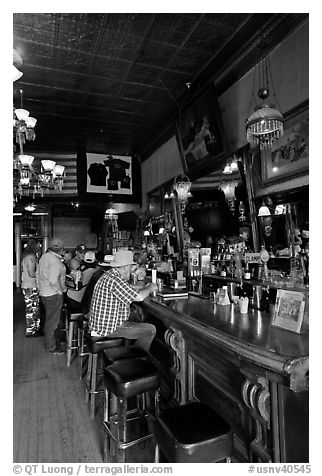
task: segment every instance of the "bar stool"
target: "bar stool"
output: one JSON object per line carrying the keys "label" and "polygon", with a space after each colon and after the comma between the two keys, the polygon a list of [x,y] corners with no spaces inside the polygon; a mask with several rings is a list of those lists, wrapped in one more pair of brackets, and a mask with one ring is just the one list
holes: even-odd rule
{"label": "bar stool", "polygon": [[[136,420],[144,420],[145,424],[148,422],[149,412],[146,406],[145,398],[148,392],[155,392],[158,388],[160,384],[159,376],[156,368],[148,358],[136,358],[131,360],[124,360],[118,361],[108,366],[104,372],[105,394],[105,405],[103,426],[106,432],[104,440],[104,462],[108,462],[108,457],[109,443],[113,441],[117,447],[118,453],[117,462],[125,462],[125,450],[128,448],[153,437],[153,433],[149,431],[145,434],[128,441],[129,428],[128,427],[128,422]],[[128,411],[128,399],[135,396],[137,400],[137,408]],[[110,409],[110,398],[116,399],[116,414],[112,415]]]}
{"label": "bar stool", "polygon": [[230,464],[233,444],[233,433],[229,424],[217,413],[205,404],[198,402],[192,402],[178,407],[168,408],[160,412],[156,402],[157,414],[153,422],[156,443],[155,452],[155,462],[159,463],[159,455],[160,449],[164,454],[170,463],[204,463],[217,462],[223,460]]}
{"label": "bar stool", "polygon": [[94,420],[96,401],[96,395],[104,392],[104,389],[99,389],[98,382],[99,378],[103,376],[102,359],[102,354],[105,349],[124,346],[125,339],[121,338],[100,337],[92,336],[88,333],[84,335],[86,345],[89,351],[87,372],[85,382],[85,401],[90,403],[90,418]]}
{"label": "bar stool", "polygon": [[84,361],[86,357],[88,358],[90,354],[90,352],[88,348],[87,347],[85,340],[85,333],[87,332],[89,319],[83,314],[81,318],[79,319],[78,320],[78,347],[79,369],[79,377],[81,381],[83,378],[83,371]]}
{"label": "bar stool", "polygon": [[66,360],[66,364],[69,368],[71,364],[71,359],[73,351],[77,351],[79,346],[78,339],[78,321],[82,318],[83,314],[81,313],[68,313],[67,320],[67,326],[66,333],[67,341]]}

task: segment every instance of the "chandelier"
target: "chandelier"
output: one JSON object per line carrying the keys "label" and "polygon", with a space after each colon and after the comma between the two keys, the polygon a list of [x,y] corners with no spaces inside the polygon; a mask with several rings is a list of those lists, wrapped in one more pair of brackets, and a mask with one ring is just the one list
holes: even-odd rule
{"label": "chandelier", "polygon": [[13,188],[15,201],[24,196],[32,196],[34,199],[36,195],[44,196],[49,193],[50,188],[61,191],[63,186],[65,167],[51,160],[41,160],[40,171],[33,166],[34,156],[24,154],[23,145],[28,141],[34,141],[36,136],[34,129],[38,120],[30,116],[29,110],[23,109],[22,98],[24,90],[20,89],[21,107],[17,109],[14,109],[13,126],[15,142],[19,145],[19,154],[14,156],[13,165],[13,177],[14,181]]}
{"label": "chandelier", "polygon": [[186,175],[182,175],[180,176],[175,178],[174,181],[173,187],[177,194],[178,201],[181,202],[187,202],[188,198],[192,196],[191,191],[190,193],[191,183],[189,179]]}
{"label": "chandelier", "polygon": [[190,189],[191,187],[191,183],[187,175],[181,175],[174,178],[172,189],[170,193],[166,192],[164,196],[165,199],[173,199],[177,198],[182,212],[184,212],[188,199],[192,197]]}
{"label": "chandelier", "polygon": [[[271,149],[272,145],[284,132],[284,119],[280,111],[273,106],[264,102],[257,105],[255,100],[254,111],[246,121],[246,127],[247,141],[253,145],[259,145],[260,149],[263,150]],[[264,101],[268,98],[270,93],[269,86],[269,76],[274,95],[277,101],[274,89],[270,64],[269,57],[267,56],[256,65],[254,69],[253,88],[249,109],[251,108],[254,97],[254,93],[256,78],[256,73],[258,73],[258,95],[261,100]]]}
{"label": "chandelier", "polygon": [[230,210],[234,212],[235,206],[235,189],[238,184],[238,180],[234,180],[230,181],[222,181],[218,188],[224,192],[226,201],[227,201]]}
{"label": "chandelier", "polygon": [[21,78],[23,74],[23,73],[17,68],[21,66],[23,62],[21,57],[18,52],[14,49],[13,50],[13,81],[16,81]]}

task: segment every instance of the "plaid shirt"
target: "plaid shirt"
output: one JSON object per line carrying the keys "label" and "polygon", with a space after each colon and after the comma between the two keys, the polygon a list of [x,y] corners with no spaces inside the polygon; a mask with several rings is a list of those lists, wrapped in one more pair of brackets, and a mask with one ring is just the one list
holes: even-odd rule
{"label": "plaid shirt", "polygon": [[89,329],[102,336],[105,336],[115,331],[116,328],[129,318],[130,310],[130,305],[138,293],[125,281],[121,277],[118,271],[114,268],[103,274],[97,282],[94,288],[90,309],[89,325]]}

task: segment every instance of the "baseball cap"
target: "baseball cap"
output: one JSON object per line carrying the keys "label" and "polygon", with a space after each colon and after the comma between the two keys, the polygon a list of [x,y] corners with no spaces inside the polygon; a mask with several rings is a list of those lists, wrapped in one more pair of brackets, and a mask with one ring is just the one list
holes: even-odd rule
{"label": "baseball cap", "polygon": [[111,262],[114,260],[114,256],[112,255],[105,255],[103,261],[99,263],[98,262],[99,266],[110,266]]}
{"label": "baseball cap", "polygon": [[90,251],[87,251],[85,254],[84,258],[84,262],[89,263],[94,263],[96,261],[96,257],[94,252]]}
{"label": "baseball cap", "polygon": [[87,248],[86,247],[84,244],[81,244],[76,247],[76,251],[80,252],[81,253],[85,253]]}
{"label": "baseball cap", "polygon": [[58,238],[54,238],[49,241],[49,248],[52,249],[60,249],[64,247],[64,244],[62,240]]}

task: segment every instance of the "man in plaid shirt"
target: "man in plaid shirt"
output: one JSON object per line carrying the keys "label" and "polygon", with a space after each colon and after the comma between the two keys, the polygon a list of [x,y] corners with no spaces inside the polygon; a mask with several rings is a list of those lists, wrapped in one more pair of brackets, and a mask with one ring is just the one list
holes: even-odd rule
{"label": "man in plaid shirt", "polygon": [[121,337],[129,339],[136,339],[136,344],[148,352],[151,344],[155,336],[156,330],[154,325],[147,323],[129,322],[130,308],[130,304],[134,301],[138,302],[144,300],[149,294],[157,289],[156,284],[152,283],[140,290],[136,290],[128,284],[133,265],[137,265],[133,260],[133,252],[125,250],[120,250],[114,254],[114,260],[111,264],[111,269],[103,274],[99,279],[94,288],[90,309],[89,328],[93,337]]}

